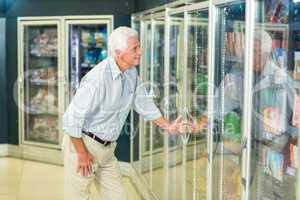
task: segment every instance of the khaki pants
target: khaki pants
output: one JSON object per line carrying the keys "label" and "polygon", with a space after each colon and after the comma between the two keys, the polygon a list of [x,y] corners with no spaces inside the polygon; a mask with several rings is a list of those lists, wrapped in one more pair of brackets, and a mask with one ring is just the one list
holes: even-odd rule
{"label": "khaki pants", "polygon": [[93,165],[93,173],[87,177],[83,177],[76,172],[77,164],[77,155],[75,149],[68,136],[65,136],[64,141],[64,174],[65,178],[64,182],[64,200],[88,200],[90,195],[90,187],[92,183],[94,183],[103,200],[127,200],[127,196],[126,192],[122,183],[122,179],[118,162],[114,155],[114,151],[116,146],[116,142],[113,143],[107,146],[101,144],[89,137],[83,134],[83,140],[88,150],[94,157],[95,161]]}

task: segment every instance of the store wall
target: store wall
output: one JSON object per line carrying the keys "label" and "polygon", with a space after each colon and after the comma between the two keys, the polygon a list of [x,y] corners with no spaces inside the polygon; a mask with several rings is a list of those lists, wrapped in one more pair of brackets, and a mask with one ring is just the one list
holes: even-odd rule
{"label": "store wall", "polygon": [[[17,104],[13,97],[14,85],[17,78],[17,17],[22,16],[51,16],[74,15],[114,15],[114,23],[115,27],[122,25],[130,26],[130,16],[134,11],[134,0],[79,0],[7,0],[6,2],[7,34],[7,67],[6,66],[7,74],[7,90],[8,94],[7,98],[8,106],[8,133],[9,131],[8,140],[8,144],[18,144],[18,111]],[[129,136],[122,134],[120,138],[120,144],[117,148],[116,153],[120,160],[129,161]]]}
{"label": "store wall", "polygon": [[135,0],[135,12],[139,12],[145,10],[150,9],[155,7],[160,6],[164,4],[173,2],[176,0]]}
{"label": "store wall", "polygon": [[3,17],[4,16],[5,6],[5,1],[4,0],[0,0],[0,17]]}
{"label": "store wall", "polygon": [[7,143],[7,105],[6,80],[6,74],[5,55],[6,51],[5,50],[5,18],[1,17],[0,18],[0,89],[1,93],[0,98],[0,144],[5,143]]}

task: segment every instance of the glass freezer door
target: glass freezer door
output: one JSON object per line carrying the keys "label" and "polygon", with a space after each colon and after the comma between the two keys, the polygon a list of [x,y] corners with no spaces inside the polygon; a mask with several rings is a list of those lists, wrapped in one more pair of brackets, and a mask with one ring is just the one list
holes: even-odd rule
{"label": "glass freezer door", "polygon": [[[170,121],[175,120],[180,113],[182,104],[183,92],[183,65],[182,61],[183,49],[183,38],[184,14],[182,13],[170,15],[169,50],[169,57],[170,67],[168,77],[169,75],[169,81],[168,85],[169,89],[168,105],[168,117]],[[182,180],[182,144],[180,136],[176,135],[168,134],[168,158],[167,162],[168,172],[168,178],[167,199],[181,200],[183,195],[182,191],[182,187],[184,184],[184,180]]]}
{"label": "glass freezer door", "polygon": [[[279,200],[296,200],[296,193],[299,188],[299,183],[297,186],[297,180],[299,157],[298,143],[299,125],[296,116],[299,112],[299,95],[294,86],[294,81],[288,70],[295,67],[291,65],[293,59],[288,58],[289,54],[295,57],[296,62],[297,51],[290,53],[291,49],[291,45],[297,45],[289,42],[289,37],[293,38],[294,34],[288,29],[296,27],[290,25],[297,20],[295,9],[295,18],[291,13],[293,11],[291,6],[297,6],[292,1],[271,1],[255,1],[258,9],[256,16],[256,21],[254,33],[253,65],[252,104],[251,132],[252,144],[250,167],[250,199]],[[297,61],[294,66],[297,67]],[[295,72],[299,69],[295,68]]]}
{"label": "glass freezer door", "polygon": [[206,198],[207,190],[206,190],[208,181],[207,180],[208,155],[207,146],[207,103],[208,95],[207,97],[208,85],[208,70],[207,66],[208,56],[208,10],[197,10],[195,11],[191,11],[187,13],[188,34],[187,35],[187,50],[186,89],[186,105],[187,111],[185,115],[186,120],[192,120],[197,128],[195,133],[188,132],[186,136],[183,160],[185,168],[185,199],[201,200]]}
{"label": "glass freezer door", "polygon": [[[164,116],[164,106],[163,102],[164,98],[164,54],[164,18],[160,17],[156,17],[152,22],[153,34],[153,51],[152,55],[153,65],[152,63],[153,71],[153,82],[152,84],[154,97],[154,101],[156,105]],[[153,124],[152,139],[152,152],[153,156],[152,168],[153,172],[152,179],[152,189],[156,195],[159,199],[163,199],[164,195],[164,176],[162,176],[164,170],[163,166],[164,162],[162,158],[163,156],[164,134],[164,130]]]}
{"label": "glass freezer door", "polygon": [[[131,132],[131,138],[130,136],[131,142],[131,160],[133,165],[135,169],[139,170],[139,166],[140,162],[139,157],[140,151],[139,153],[140,137],[141,137],[139,133],[140,131],[140,129],[139,124],[140,126],[139,114],[136,112],[132,110],[130,114]],[[133,20],[132,23],[132,28],[138,32],[140,43],[142,43],[141,32],[141,22],[138,20]],[[136,67],[136,68],[139,74],[140,74],[141,68],[140,70],[141,65],[140,65]]]}
{"label": "glass freezer door", "polygon": [[241,199],[242,184],[241,173],[242,160],[241,147],[243,136],[243,129],[242,125],[243,117],[244,72],[244,60],[245,38],[245,5],[244,1],[233,1],[235,2],[222,5],[217,8],[216,40],[215,50],[214,97],[214,125],[213,156],[213,191],[213,199],[228,200],[237,200]]}
{"label": "glass freezer door", "polygon": [[68,58],[69,66],[70,88],[70,97],[72,98],[76,90],[79,86],[80,81],[82,77],[96,65],[107,57],[107,50],[108,28],[108,24],[92,24],[87,21],[85,24],[76,24],[76,22],[69,24],[68,31]]}
{"label": "glass freezer door", "polygon": [[[150,152],[151,148],[151,129],[152,129],[150,121],[146,121],[142,119],[142,124],[141,145],[141,171],[144,177],[149,185],[151,184],[152,170],[150,169],[152,166],[151,161],[152,163],[152,155]],[[151,90],[151,36],[151,23],[148,19],[143,22],[144,34],[144,38],[142,46],[143,50],[143,65],[143,69],[141,69],[143,72],[143,83],[145,86],[148,94],[150,94]]]}
{"label": "glass freezer door", "polygon": [[24,93],[23,100],[24,112],[21,113],[24,115],[24,133],[23,137],[24,142],[44,144],[57,146],[59,143],[59,132],[58,128],[59,121],[58,98],[58,83],[57,78],[59,61],[58,44],[58,25],[52,22],[53,23],[43,23],[43,25],[23,24],[22,27],[22,35],[23,39],[21,48],[22,54],[22,67],[24,78],[24,85],[23,83]]}

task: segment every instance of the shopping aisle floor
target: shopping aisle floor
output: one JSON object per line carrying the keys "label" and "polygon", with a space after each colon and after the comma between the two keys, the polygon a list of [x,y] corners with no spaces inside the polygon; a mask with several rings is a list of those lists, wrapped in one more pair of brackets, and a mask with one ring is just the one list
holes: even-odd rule
{"label": "shopping aisle floor", "polygon": [[[63,200],[63,167],[59,166],[23,160],[11,158],[0,158],[0,200]],[[123,180],[130,200],[141,200],[141,199],[134,187],[131,183],[129,178],[124,177]],[[99,200],[100,198],[93,185],[92,190],[91,200]]]}

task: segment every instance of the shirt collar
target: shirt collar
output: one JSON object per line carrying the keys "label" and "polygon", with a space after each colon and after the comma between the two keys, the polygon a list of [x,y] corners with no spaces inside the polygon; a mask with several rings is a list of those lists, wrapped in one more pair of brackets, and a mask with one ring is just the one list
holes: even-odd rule
{"label": "shirt collar", "polygon": [[112,57],[110,57],[109,60],[111,70],[112,76],[114,80],[120,75],[122,74],[122,72],[119,68],[119,67],[116,63],[115,59]]}

